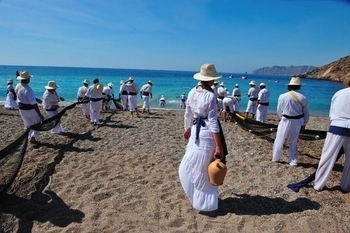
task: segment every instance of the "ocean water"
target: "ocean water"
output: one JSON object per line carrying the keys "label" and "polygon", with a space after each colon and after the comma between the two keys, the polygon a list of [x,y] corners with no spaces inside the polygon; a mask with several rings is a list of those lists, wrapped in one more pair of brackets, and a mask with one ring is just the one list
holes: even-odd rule
{"label": "ocean water", "polygon": [[[133,76],[140,89],[150,79],[153,84],[153,97],[150,102],[151,108],[159,108],[159,99],[163,94],[166,99],[166,109],[179,109],[180,101],[177,97],[183,92],[188,93],[190,89],[196,85],[197,81],[193,79],[193,74],[198,71],[175,71],[153,70],[129,69],[97,68],[57,67],[29,66],[10,66],[4,65],[0,67],[0,103],[3,104],[6,96],[7,79],[14,79],[14,87],[18,82],[15,76],[15,71],[28,70],[32,77],[30,84],[35,93],[36,97],[41,99],[48,81],[53,80],[59,85],[58,94],[66,99],[61,105],[67,105],[76,101],[77,90],[81,86],[84,79],[88,79],[92,83],[93,78],[98,77],[103,85],[107,85],[111,81],[114,85],[114,94],[117,99],[121,80],[126,80],[129,76]],[[239,83],[242,94],[242,99],[240,105],[241,112],[245,110],[248,100],[247,94],[249,87],[249,82],[253,80],[258,84],[262,82],[266,83],[267,87],[271,94],[270,99],[269,113],[276,113],[277,100],[279,95],[287,91],[287,85],[290,80],[290,76],[255,75],[249,73],[247,79],[242,79],[243,74],[233,73],[220,73],[224,76],[219,81],[224,83],[231,94],[235,84]],[[309,98],[309,104],[311,115],[328,115],[331,98],[335,92],[343,88],[342,83],[312,79],[302,79],[302,87],[301,91]],[[138,105],[143,103],[138,94]]]}

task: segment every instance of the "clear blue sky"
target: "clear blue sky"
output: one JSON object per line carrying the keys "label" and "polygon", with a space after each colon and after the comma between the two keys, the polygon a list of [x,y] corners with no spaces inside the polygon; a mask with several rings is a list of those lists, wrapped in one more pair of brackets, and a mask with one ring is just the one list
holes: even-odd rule
{"label": "clear blue sky", "polygon": [[210,62],[215,64],[219,72],[251,72],[255,69],[267,66],[311,65],[320,67],[350,54],[350,2],[342,0],[191,0],[36,0],[0,0],[0,65],[34,65],[123,68],[197,71],[202,63]]}

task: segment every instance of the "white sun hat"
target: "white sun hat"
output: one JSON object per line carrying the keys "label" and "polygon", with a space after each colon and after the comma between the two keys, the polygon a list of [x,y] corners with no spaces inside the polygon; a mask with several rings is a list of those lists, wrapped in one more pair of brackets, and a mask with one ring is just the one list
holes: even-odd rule
{"label": "white sun hat", "polygon": [[109,87],[113,87],[115,85],[111,82],[107,84]]}
{"label": "white sun hat", "polygon": [[89,84],[89,82],[86,78],[83,82],[83,84]]}
{"label": "white sun hat", "polygon": [[292,77],[288,85],[295,86],[300,86],[301,84],[300,78],[298,77]]}
{"label": "white sun hat", "polygon": [[255,86],[256,85],[255,81],[252,81],[248,84],[251,85]]}
{"label": "white sun hat", "polygon": [[266,87],[266,84],[262,82],[262,84],[261,82],[259,86],[263,86]]}
{"label": "white sun hat", "polygon": [[194,74],[193,78],[197,80],[204,81],[211,81],[216,80],[222,77],[223,76],[218,73],[217,72],[214,64],[203,64],[200,69],[200,72],[195,74]]}
{"label": "white sun hat", "polygon": [[20,74],[20,76],[17,76],[17,79],[20,80],[25,80],[29,79],[33,77],[34,76],[30,75],[28,71],[21,71]]}
{"label": "white sun hat", "polygon": [[47,85],[46,84],[45,89],[52,89],[50,90],[54,89],[57,89],[59,87],[56,83],[55,81],[49,81]]}

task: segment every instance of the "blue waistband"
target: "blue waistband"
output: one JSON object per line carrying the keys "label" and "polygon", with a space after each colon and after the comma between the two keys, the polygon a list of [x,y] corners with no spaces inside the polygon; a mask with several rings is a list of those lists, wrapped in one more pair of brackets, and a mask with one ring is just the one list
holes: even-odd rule
{"label": "blue waistband", "polygon": [[337,126],[332,126],[332,124],[329,128],[328,132],[338,135],[343,136],[350,137],[350,128],[345,128]]}
{"label": "blue waistband", "polygon": [[205,126],[205,122],[204,120],[208,118],[206,117],[198,117],[194,119],[193,124],[197,125],[196,126],[196,142],[198,142],[199,136],[200,127],[203,126],[203,127]]}

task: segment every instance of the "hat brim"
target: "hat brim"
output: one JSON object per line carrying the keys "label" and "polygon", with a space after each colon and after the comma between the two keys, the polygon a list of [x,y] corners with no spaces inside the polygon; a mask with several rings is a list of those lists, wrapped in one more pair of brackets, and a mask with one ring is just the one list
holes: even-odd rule
{"label": "hat brim", "polygon": [[223,76],[221,75],[215,77],[207,76],[205,76],[201,75],[203,74],[197,73],[195,74],[194,74],[193,78],[197,80],[204,81],[214,81],[221,78]]}
{"label": "hat brim", "polygon": [[24,78],[20,76],[16,76],[18,77],[15,79],[20,80],[25,80],[29,79],[33,77],[33,75],[31,75],[29,76]]}
{"label": "hat brim", "polygon": [[60,86],[53,87],[49,86],[45,86],[45,89],[56,89]]}

